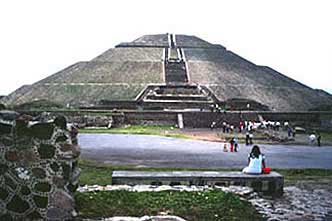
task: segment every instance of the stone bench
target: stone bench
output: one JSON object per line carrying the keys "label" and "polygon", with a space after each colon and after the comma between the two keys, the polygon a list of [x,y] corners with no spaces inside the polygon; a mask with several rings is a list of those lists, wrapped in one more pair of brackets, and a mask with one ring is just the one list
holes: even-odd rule
{"label": "stone bench", "polygon": [[194,185],[201,186],[205,185],[214,186],[231,186],[229,185],[247,186],[251,187],[257,192],[277,197],[283,195],[283,188],[284,180],[283,176],[276,172],[272,172],[269,174],[261,174],[257,175],[245,174],[241,172],[231,172],[205,171],[178,171],[160,172],[138,171],[113,171],[112,178],[112,184],[115,185],[187,185]]}

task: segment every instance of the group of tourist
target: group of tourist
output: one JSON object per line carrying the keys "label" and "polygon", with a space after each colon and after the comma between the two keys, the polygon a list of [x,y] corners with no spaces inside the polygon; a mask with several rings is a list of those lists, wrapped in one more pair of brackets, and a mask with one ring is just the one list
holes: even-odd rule
{"label": "group of tourist", "polygon": [[[240,133],[244,131],[250,131],[254,129],[257,125],[255,122],[251,121],[240,121],[239,124],[238,128],[238,132]],[[235,131],[236,127],[236,126],[233,125],[228,123],[225,121],[223,121],[222,124],[222,132],[225,133],[232,133]],[[210,124],[210,129],[213,130],[213,129],[217,128],[218,123],[214,121]]]}
{"label": "group of tourist", "polygon": [[[245,145],[252,145],[254,144],[253,139],[253,131],[258,128],[271,130],[275,131],[279,131],[281,130],[287,133],[288,137],[295,138],[296,134],[295,128],[287,121],[283,122],[283,126],[279,121],[274,122],[261,120],[260,122],[246,121],[240,121],[238,126],[234,127],[234,125],[230,124],[225,121],[222,122],[221,127],[221,133],[234,133],[238,128],[238,132],[241,133],[245,132]],[[252,173],[256,174],[265,173],[269,173],[270,168],[267,168],[265,164],[265,156],[260,152],[260,148],[256,145],[254,145],[251,151],[248,157],[248,166],[242,170],[245,173]],[[239,152],[239,146],[238,139],[236,136],[232,136],[227,142],[223,143],[223,152]],[[313,133],[309,135],[309,140],[311,144],[317,143],[318,146],[321,146],[321,135],[318,133]],[[211,129],[217,128],[217,123],[220,127],[220,123],[212,122]]]}
{"label": "group of tourist", "polygon": [[[254,145],[251,151],[248,156],[248,166],[242,170],[243,173],[254,174],[269,173],[271,168],[266,167],[265,160],[265,155],[260,152],[260,148],[256,145]],[[240,121],[238,129],[239,129],[239,133],[246,132],[245,141],[246,145],[253,145],[253,130],[258,127],[262,126],[266,128],[270,128],[274,130],[279,131],[280,127],[280,123],[279,122],[275,124],[273,123],[265,125],[261,125],[261,123],[256,123],[252,121]],[[229,141],[229,152],[238,152],[239,145],[237,137],[232,137]],[[222,133],[229,133],[234,131],[234,126],[223,122],[222,125]],[[223,151],[228,153],[227,143],[224,143]],[[216,126],[215,122],[212,126]]]}
{"label": "group of tourist", "polygon": [[[234,137],[232,137],[229,142],[230,144],[230,152],[238,152],[238,145],[239,147],[238,143],[238,139]],[[228,152],[227,145],[227,143],[224,143],[224,147],[223,150],[224,152]]]}
{"label": "group of tourist", "polygon": [[[251,121],[241,121],[240,120],[238,128],[240,134],[241,133],[244,131],[246,131],[246,145],[252,145],[253,143],[253,130],[255,126],[255,123]],[[234,135],[229,141],[229,147],[230,145],[229,151],[232,152],[237,152],[238,150],[239,145],[238,144],[238,140]],[[234,126],[235,125],[228,124],[225,120],[222,124],[222,132],[225,133],[233,133],[235,129]],[[224,152],[228,152],[227,143],[224,143],[224,147],[223,150]],[[212,122],[211,126],[211,130],[212,129],[216,127],[216,122]]]}

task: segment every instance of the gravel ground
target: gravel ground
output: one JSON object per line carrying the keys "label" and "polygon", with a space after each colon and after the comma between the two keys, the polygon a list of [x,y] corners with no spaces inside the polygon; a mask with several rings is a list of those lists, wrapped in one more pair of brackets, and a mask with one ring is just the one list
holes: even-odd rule
{"label": "gravel ground", "polygon": [[[95,160],[99,162],[118,164],[124,164],[142,167],[176,167],[213,169],[218,168],[242,168],[246,166],[248,154],[252,147],[241,144],[237,153],[223,152],[223,143],[163,137],[158,136],[140,135],[106,134],[79,134],[79,141],[82,151],[81,158],[86,159]],[[332,169],[332,146],[326,146],[321,147],[311,146],[289,145],[275,145],[259,144],[261,151],[265,154],[267,165],[272,168],[321,168]]]}

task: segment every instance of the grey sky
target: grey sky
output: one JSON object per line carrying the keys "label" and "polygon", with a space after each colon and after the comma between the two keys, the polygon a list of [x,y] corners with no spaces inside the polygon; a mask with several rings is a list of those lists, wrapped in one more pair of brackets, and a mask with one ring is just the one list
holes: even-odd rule
{"label": "grey sky", "polygon": [[56,0],[58,1],[39,0],[21,1],[15,0],[0,1],[0,65],[1,69],[0,94],[7,94],[24,84],[31,84],[60,70],[78,61],[89,60],[119,43],[125,41],[131,41],[145,34],[170,33],[195,35],[213,43],[221,44],[243,57],[257,64],[269,66],[282,73],[311,87],[324,89],[332,92],[331,76],[332,72],[332,23],[332,3],[328,0],[309,1],[303,0],[286,1],[246,0],[218,1],[213,0],[195,1],[185,1],[171,0],[165,1],[149,0],[131,1],[127,0],[115,1]]}

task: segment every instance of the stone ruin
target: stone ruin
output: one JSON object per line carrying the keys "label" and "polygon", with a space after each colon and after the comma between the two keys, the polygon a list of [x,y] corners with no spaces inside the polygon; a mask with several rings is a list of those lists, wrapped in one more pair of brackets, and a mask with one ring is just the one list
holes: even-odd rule
{"label": "stone ruin", "polygon": [[0,220],[72,220],[76,215],[73,194],[78,186],[78,179],[80,171],[77,166],[80,153],[75,136],[76,134],[67,129],[66,119],[63,117],[58,117],[52,121],[44,122],[33,122],[32,117],[25,115],[20,115],[15,112],[5,111],[0,111]]}
{"label": "stone ruin", "polygon": [[0,98],[0,102],[7,106],[21,109],[57,109],[70,108],[112,110],[157,110],[161,111],[170,109],[181,110],[209,110],[211,106],[217,104],[225,109],[236,110],[254,110],[258,111],[267,110],[279,112],[290,111],[303,111],[324,109],[331,106],[332,96],[324,91],[313,89],[284,75],[269,67],[255,64],[238,55],[221,45],[210,43],[195,36],[165,33],[167,34],[145,35],[133,41],[119,44],[91,60],[78,62],[54,74],[31,85],[24,85],[5,97]]}

